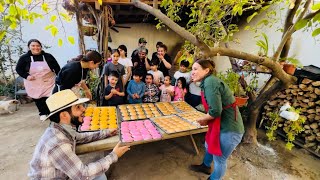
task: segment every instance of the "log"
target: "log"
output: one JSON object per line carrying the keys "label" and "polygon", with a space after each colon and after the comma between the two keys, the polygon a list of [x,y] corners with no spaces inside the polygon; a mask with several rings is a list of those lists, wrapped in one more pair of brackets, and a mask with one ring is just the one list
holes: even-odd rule
{"label": "log", "polygon": [[298,96],[295,98],[299,101],[301,101],[306,98],[303,96]]}
{"label": "log", "polygon": [[312,85],[317,87],[320,86],[320,81],[316,81],[311,83]]}
{"label": "log", "polygon": [[278,96],[279,98],[283,99],[287,97],[287,95],[286,94],[282,94]]}
{"label": "log", "polygon": [[315,102],[317,105],[320,105],[320,100],[319,100]]}
{"label": "log", "polygon": [[294,108],[299,107],[300,104],[298,102],[294,102],[292,105]]}
{"label": "log", "polygon": [[309,84],[313,81],[307,78],[305,78],[302,80],[302,84]]}
{"label": "log", "polygon": [[292,90],[290,89],[286,89],[285,92],[285,94],[287,94],[291,93]]}
{"label": "log", "polygon": [[303,95],[304,93],[305,92],[301,91],[297,93],[299,95]]}
{"label": "log", "polygon": [[[316,139],[319,143],[320,141],[320,136],[317,136]],[[318,147],[320,147],[319,145]]]}
{"label": "log", "polygon": [[302,95],[305,97],[309,97],[310,96],[310,92],[308,92]]}
{"label": "log", "polygon": [[304,147],[309,148],[316,146],[316,143],[314,142],[310,143],[306,143],[304,146]]}
{"label": "log", "polygon": [[287,96],[286,98],[287,100],[291,100],[293,98],[291,96]]}
{"label": "log", "polygon": [[300,107],[307,108],[308,108],[308,104],[304,103],[300,103]]}
{"label": "log", "polygon": [[299,88],[298,85],[291,85],[290,88],[293,89],[298,89]]}
{"label": "log", "polygon": [[311,114],[316,113],[316,110],[314,109],[310,109],[306,111],[308,112],[307,113]]}
{"label": "log", "polygon": [[311,92],[314,92],[315,90],[315,88],[314,87],[310,85],[311,86],[308,86],[307,90]]}
{"label": "log", "polygon": [[320,113],[320,107],[316,107],[316,111],[315,109],[316,113]]}
{"label": "log", "polygon": [[319,123],[312,123],[310,126],[311,129],[317,129],[319,127],[318,124]]}
{"label": "log", "polygon": [[[298,95],[298,90],[296,89],[292,89],[291,92],[292,95]],[[303,92],[302,93],[303,95]]]}
{"label": "log", "polygon": [[309,97],[315,99],[318,97],[317,94],[313,93],[310,93]]}
{"label": "log", "polygon": [[313,129],[313,133],[315,134],[319,132],[320,130],[318,129]]}
{"label": "log", "polygon": [[319,88],[315,88],[314,91],[315,94],[320,95],[320,89]]}
{"label": "log", "polygon": [[307,112],[307,108],[301,108],[301,110],[299,111],[303,112]]}
{"label": "log", "polygon": [[308,125],[304,125],[304,129],[305,129],[309,130],[310,128],[310,126]]}
{"label": "log", "polygon": [[304,133],[308,135],[308,134],[312,134],[312,130],[308,129],[309,130],[305,130]]}
{"label": "log", "polygon": [[315,118],[316,115],[314,114],[309,114],[307,117],[308,121],[313,122]]}
{"label": "log", "polygon": [[307,136],[306,135],[305,140],[309,142],[313,142],[316,138],[316,136],[314,135],[310,135],[312,136]]}
{"label": "log", "polygon": [[316,115],[314,119],[314,120],[319,121],[320,120],[320,116],[318,115]]}
{"label": "log", "polygon": [[276,107],[274,106],[278,105],[279,102],[276,100],[272,100],[274,101],[268,101],[268,104],[272,107]]}
{"label": "log", "polygon": [[307,103],[311,101],[308,99],[303,99],[302,102]]}
{"label": "log", "polygon": [[308,106],[311,107],[315,106],[316,105],[315,102],[308,102]]}

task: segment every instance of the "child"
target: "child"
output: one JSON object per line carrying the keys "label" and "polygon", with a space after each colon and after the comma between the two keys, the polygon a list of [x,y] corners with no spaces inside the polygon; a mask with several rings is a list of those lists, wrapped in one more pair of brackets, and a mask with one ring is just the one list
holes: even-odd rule
{"label": "child", "polygon": [[153,80],[155,85],[156,84],[158,86],[160,86],[160,82],[162,83],[164,81],[164,77],[163,73],[159,70],[158,69],[159,60],[157,59],[155,59],[150,62],[150,66],[151,70],[148,71],[148,73],[153,75]]}
{"label": "child", "polygon": [[186,81],[186,84],[189,84],[190,80],[191,72],[189,72],[191,71],[187,72],[188,69],[187,69],[189,65],[189,62],[187,60],[183,60],[180,62],[180,66],[179,71],[176,71],[174,75],[174,85],[177,86],[177,82],[176,80],[181,77],[184,77]]}
{"label": "child", "polygon": [[175,95],[174,97],[174,101],[184,101],[184,98],[187,91],[186,88],[187,84],[186,86],[186,79],[183,77],[179,77],[177,81],[177,86],[175,86],[174,91]]}
{"label": "child", "polygon": [[159,94],[159,90],[157,86],[153,83],[153,75],[151,74],[147,74],[145,80],[146,85],[145,90],[143,102],[148,103],[158,102],[159,99],[158,94]]}
{"label": "child", "polygon": [[118,85],[117,83],[119,75],[116,71],[113,71],[109,73],[108,80],[109,84],[108,85],[105,89],[104,94],[104,100],[102,105],[105,106],[115,106],[123,104],[123,98],[125,95],[125,93],[123,91],[123,87]]}
{"label": "child", "polygon": [[145,83],[141,81],[143,76],[141,72],[139,71],[134,71],[133,76],[133,80],[130,81],[128,85],[127,90],[129,102],[131,104],[138,103],[142,103],[142,98],[144,94],[145,90]]}
{"label": "child", "polygon": [[125,70],[123,65],[122,65],[118,62],[120,55],[120,51],[118,49],[114,49],[112,52],[112,61],[107,63],[104,67],[104,71],[103,72],[105,79],[105,87],[109,86],[108,85],[108,77],[110,73],[110,72],[115,71],[119,74],[117,85],[118,85],[123,87],[123,81],[124,83],[123,76],[125,74]]}
{"label": "child", "polygon": [[171,102],[171,99],[174,94],[174,86],[173,86],[170,84],[171,80],[170,76],[165,76],[164,80],[164,84],[159,87],[160,91],[161,89],[160,101],[163,102]]}

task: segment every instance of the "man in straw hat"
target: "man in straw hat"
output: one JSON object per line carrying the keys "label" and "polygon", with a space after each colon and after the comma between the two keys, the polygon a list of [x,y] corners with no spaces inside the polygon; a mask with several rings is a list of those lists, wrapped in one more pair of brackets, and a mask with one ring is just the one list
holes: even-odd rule
{"label": "man in straw hat", "polygon": [[84,98],[78,99],[76,95],[69,89],[58,92],[52,95],[46,100],[50,113],[48,117],[50,119],[51,123],[42,136],[35,149],[30,165],[30,169],[28,176],[32,179],[99,179],[106,179],[105,173],[109,168],[111,164],[115,162],[126,152],[130,149],[129,146],[124,146],[120,147],[120,142],[116,145],[111,153],[105,157],[95,162],[84,164],[75,153],[75,147],[76,143],[86,143],[116,135],[116,130],[112,129],[102,130],[99,132],[77,133],[73,128],[82,125],[85,108],[81,105],[90,99]]}

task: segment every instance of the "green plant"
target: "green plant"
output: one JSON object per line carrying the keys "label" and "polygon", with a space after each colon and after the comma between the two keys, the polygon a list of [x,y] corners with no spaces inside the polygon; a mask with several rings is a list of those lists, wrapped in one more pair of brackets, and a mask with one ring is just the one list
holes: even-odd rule
{"label": "green plant", "polygon": [[242,87],[239,81],[241,77],[239,74],[233,71],[232,70],[231,68],[224,73],[221,72],[217,74],[217,77],[224,81],[229,87],[236,97],[246,97],[246,92],[251,92],[255,90],[257,88],[258,82],[256,74],[254,73],[253,77],[247,85],[245,91]]}
{"label": "green plant", "polygon": [[264,33],[262,33],[263,40],[262,38],[262,40],[258,40],[256,43],[256,45],[260,47],[259,54],[259,55],[267,57],[268,56],[269,48],[269,44],[267,35]]}
{"label": "green plant", "polygon": [[100,80],[98,75],[94,72],[93,71],[89,71],[89,78],[87,80],[87,82],[86,82],[92,94],[92,99],[97,99],[97,87],[98,85]]}
{"label": "green plant", "polygon": [[14,86],[13,81],[10,81],[8,84],[0,83],[0,96],[3,96],[14,97]]}
{"label": "green plant", "polygon": [[[286,122],[287,126],[286,125],[283,129],[286,134],[287,139],[285,140],[287,141],[286,146],[285,144],[286,149],[291,150],[294,146],[293,142],[295,139],[295,137],[303,131],[304,131],[303,125],[306,119],[304,118],[306,117],[299,116],[299,119],[295,121],[288,121]],[[271,112],[267,114],[268,119],[271,120],[271,125],[266,127],[267,130],[266,135],[269,141],[271,141],[275,140],[276,131],[278,127],[281,117],[280,117],[278,112]],[[291,112],[294,112],[298,114],[300,114],[300,109],[296,109],[292,107],[288,110]]]}
{"label": "green plant", "polygon": [[283,62],[284,62],[288,64],[292,64],[296,66],[294,67],[298,67],[302,68],[303,66],[301,62],[293,56],[291,57],[283,58],[278,61]]}

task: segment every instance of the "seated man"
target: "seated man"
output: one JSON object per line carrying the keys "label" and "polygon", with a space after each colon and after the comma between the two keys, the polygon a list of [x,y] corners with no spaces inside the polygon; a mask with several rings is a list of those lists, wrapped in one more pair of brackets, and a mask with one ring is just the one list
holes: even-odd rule
{"label": "seated man", "polygon": [[30,169],[28,176],[32,179],[93,179],[95,178],[106,179],[105,173],[109,168],[112,163],[117,162],[118,158],[122,156],[125,152],[129,150],[129,146],[124,146],[120,147],[120,142],[116,145],[111,153],[105,157],[95,162],[84,164],[75,153],[75,147],[77,143],[86,143],[116,135],[116,130],[112,129],[102,130],[99,132],[77,133],[73,128],[74,127],[78,128],[82,123],[85,109],[82,104],[83,103],[88,101],[90,99],[84,98],[78,99],[76,95],[69,89],[63,90],[52,95],[45,101],[50,111],[50,115],[47,117],[52,121],[40,139],[35,149],[30,165]]}

